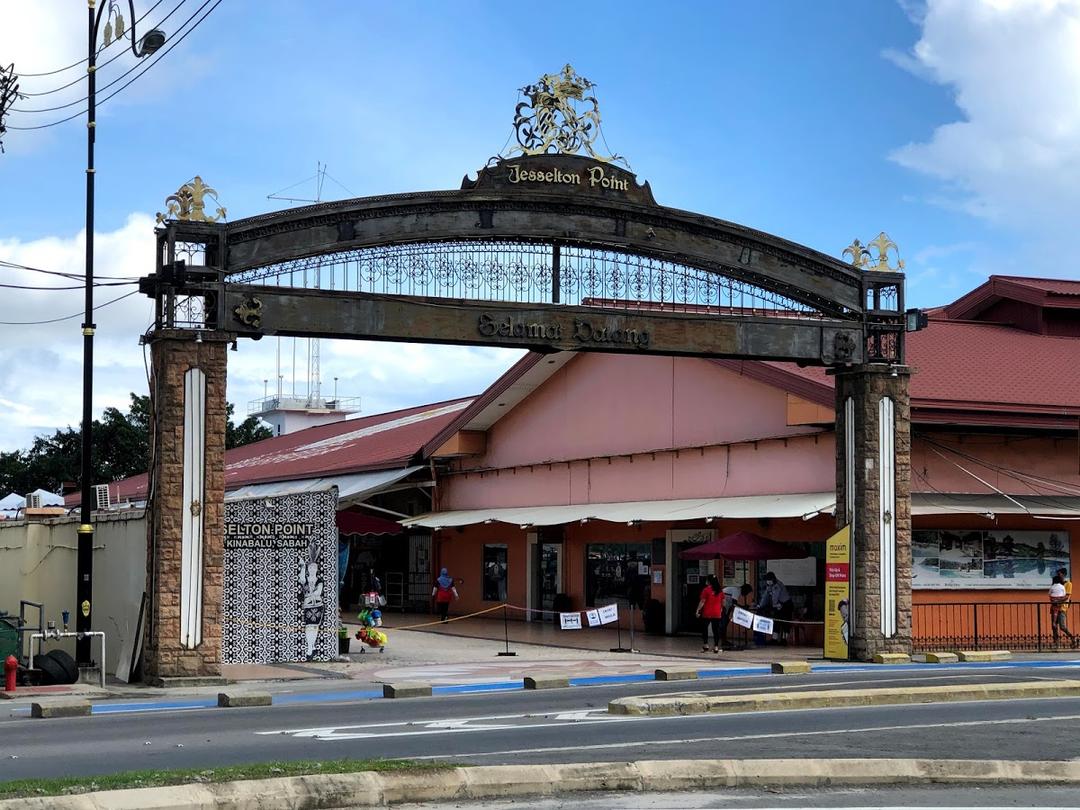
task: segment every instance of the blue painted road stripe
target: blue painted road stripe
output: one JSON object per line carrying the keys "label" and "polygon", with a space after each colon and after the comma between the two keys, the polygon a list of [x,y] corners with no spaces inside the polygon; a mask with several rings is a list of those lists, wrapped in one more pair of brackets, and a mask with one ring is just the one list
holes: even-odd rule
{"label": "blue painted road stripe", "polygon": [[[1080,660],[1058,661],[1018,661],[972,662],[952,664],[928,664],[918,663],[891,665],[850,664],[823,662],[811,665],[813,674],[839,674],[853,672],[877,672],[982,670],[1027,668],[1038,669],[1063,669],[1080,668]],[[114,714],[214,708],[217,704],[216,696],[181,700],[154,700],[120,703],[93,702],[92,714]],[[375,690],[339,691],[277,694],[272,697],[275,706],[378,699],[382,698],[382,692]],[[433,694],[445,695],[508,691],[523,691],[523,682],[516,680],[439,686],[433,687]],[[570,686],[579,687],[654,682],[654,676],[649,673],[589,676],[569,679]],[[699,679],[720,679],[771,675],[771,668],[764,666],[705,668],[697,670]],[[29,707],[12,708],[12,714],[29,714]]]}

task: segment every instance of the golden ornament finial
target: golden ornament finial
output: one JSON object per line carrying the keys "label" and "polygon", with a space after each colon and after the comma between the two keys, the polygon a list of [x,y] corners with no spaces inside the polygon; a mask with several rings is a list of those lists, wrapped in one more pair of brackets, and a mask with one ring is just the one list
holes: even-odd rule
{"label": "golden ornament finial", "polygon": [[843,250],[842,256],[851,255],[851,264],[859,269],[865,269],[869,263],[870,259],[870,253],[868,249],[862,245],[859,239],[854,239],[851,245]]}
{"label": "golden ornament finial", "polygon": [[[897,245],[882,231],[869,245],[877,250],[877,262],[869,268],[874,271],[889,272],[898,272],[903,270],[904,265],[903,261],[899,258],[899,250]],[[892,249],[897,254],[897,265],[895,269],[889,264],[889,250]]]}
{"label": "golden ornament finial", "polygon": [[204,184],[200,176],[196,175],[192,180],[180,187],[176,193],[166,198],[167,208],[166,212],[157,214],[157,223],[161,224],[169,219],[185,221],[216,222],[226,217],[226,209],[219,205],[214,216],[207,216],[205,209],[205,197],[210,196],[215,203],[219,202],[216,190]]}
{"label": "golden ornament finial", "polygon": [[[593,145],[600,132],[601,120],[597,98],[585,93],[595,87],[594,83],[577,74],[571,64],[566,64],[561,72],[543,75],[536,83],[520,89],[527,99],[516,106],[514,124],[518,145],[512,148],[509,154],[520,153],[525,155],[586,153],[589,157],[602,162],[626,161],[617,155],[601,155],[596,152]],[[591,106],[581,109],[574,105],[578,102]]]}

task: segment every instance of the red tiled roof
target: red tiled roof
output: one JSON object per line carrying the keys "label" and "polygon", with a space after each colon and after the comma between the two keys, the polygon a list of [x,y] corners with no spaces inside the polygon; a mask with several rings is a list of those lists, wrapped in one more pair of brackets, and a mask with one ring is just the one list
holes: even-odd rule
{"label": "red tiled roof", "polygon": [[1080,281],[1074,280],[1033,278],[1008,276],[993,276],[992,278],[1001,279],[1008,282],[1054,295],[1075,296],[1080,296]]}
{"label": "red tiled roof", "polygon": [[957,320],[973,320],[992,305],[1003,300],[1013,300],[1044,308],[1071,309],[1080,308],[1080,281],[1006,276],[989,276],[988,281],[944,307],[947,317]]}
{"label": "red tiled roof", "polygon": [[[236,448],[226,452],[225,486],[227,490],[251,484],[302,479],[381,469],[389,469],[406,465],[430,439],[436,435],[472,402],[472,398],[463,398],[318,426]],[[114,502],[144,498],[146,494],[147,476],[143,474],[110,485]],[[79,492],[65,498],[65,504],[70,507],[80,502]]]}
{"label": "red tiled roof", "polygon": [[[1080,412],[1080,339],[1041,335],[997,324],[933,319],[925,330],[907,334],[907,362],[914,370],[910,386],[914,421],[933,421],[930,411],[994,412],[1022,417],[1069,416],[1073,425]],[[799,367],[795,364],[771,362],[741,364],[743,373],[784,388],[801,397],[825,405],[832,405],[833,380],[822,367]],[[784,384],[778,374],[788,374],[788,384]]]}

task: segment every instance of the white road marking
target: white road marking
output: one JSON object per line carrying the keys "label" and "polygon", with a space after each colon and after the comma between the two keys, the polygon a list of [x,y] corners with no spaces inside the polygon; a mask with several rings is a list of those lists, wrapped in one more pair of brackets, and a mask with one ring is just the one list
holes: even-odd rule
{"label": "white road marking", "polygon": [[666,746],[721,742],[736,742],[750,740],[783,739],[794,737],[851,734],[943,728],[953,728],[992,725],[1010,725],[1044,722],[1049,719],[1057,721],[1080,720],[1080,715],[1064,716],[1051,715],[1047,717],[1039,717],[993,720],[968,721],[924,724],[897,725],[844,729],[805,731],[788,731],[776,733],[718,736],[669,740],[663,739],[601,744],[565,746],[470,753],[414,756],[408,758],[419,760],[434,760],[493,756],[633,748],[649,746]]}
{"label": "white road marking", "polygon": [[[252,732],[261,736],[278,735],[333,741],[378,738],[422,736],[456,733],[511,730],[527,731],[544,728],[632,722],[658,722],[699,719],[716,715],[610,715],[605,708],[592,708],[553,713],[535,713],[348,725]],[[862,713],[880,708],[876,706],[855,706],[778,710],[772,714],[838,712]],[[763,739],[786,736],[782,733],[714,738],[721,741],[741,739]],[[969,721],[954,724],[960,726],[999,723],[1032,722],[1031,718],[1021,720]],[[845,729],[837,730],[793,733],[810,735],[819,734],[854,733],[870,729]],[[520,723],[494,722],[491,721],[528,720],[539,718],[555,722]],[[882,728],[931,728],[953,724],[945,723],[923,726],[918,725],[887,727]],[[757,712],[752,711],[724,713],[724,717],[734,717]],[[1006,701],[982,701],[983,705],[1014,702]],[[1049,714],[1050,719],[1075,719]],[[908,704],[894,704],[899,708]],[[1047,698],[1054,701],[1062,698]],[[402,729],[396,732],[387,729]]]}
{"label": "white road marking", "polygon": [[[436,719],[393,722],[384,722],[348,725],[341,725],[294,729],[284,729],[253,732],[258,735],[296,735],[313,736],[315,732],[366,729],[380,729],[405,727],[428,728],[442,728],[451,729],[475,722],[545,718],[550,718],[553,712],[531,712],[529,713],[481,716],[462,718]],[[555,719],[573,720],[593,714],[608,715],[605,707],[568,710],[556,715]]]}

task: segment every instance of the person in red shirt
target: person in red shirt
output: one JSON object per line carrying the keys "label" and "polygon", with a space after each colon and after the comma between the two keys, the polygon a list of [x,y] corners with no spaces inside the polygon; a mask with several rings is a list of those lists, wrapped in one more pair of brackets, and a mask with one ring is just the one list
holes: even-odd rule
{"label": "person in red shirt", "polygon": [[722,644],[722,639],[720,633],[720,626],[724,607],[725,595],[719,581],[715,575],[708,576],[707,585],[702,590],[700,600],[695,614],[703,620],[702,633],[703,652],[708,652],[709,630],[711,626],[714,641],[713,652],[719,654]]}

